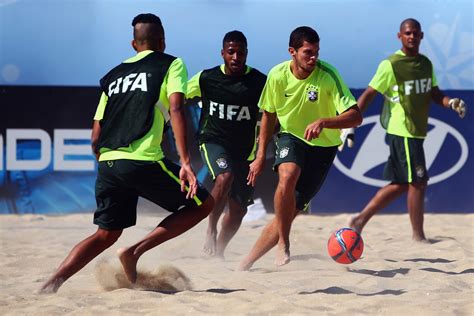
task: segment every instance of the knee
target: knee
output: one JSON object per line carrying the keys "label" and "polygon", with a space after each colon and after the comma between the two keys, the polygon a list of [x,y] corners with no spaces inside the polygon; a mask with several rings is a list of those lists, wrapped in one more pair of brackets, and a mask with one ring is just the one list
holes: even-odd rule
{"label": "knee", "polygon": [[106,244],[110,246],[116,242],[121,235],[123,230],[122,229],[118,230],[106,230],[99,228],[97,232],[96,233],[96,238],[102,243]]}
{"label": "knee", "polygon": [[289,189],[293,190],[295,189],[298,178],[297,174],[295,173],[287,172],[283,172],[279,174],[279,178],[278,187],[283,190],[285,191]]}
{"label": "knee", "polygon": [[229,172],[224,172],[226,173],[220,174],[216,177],[215,184],[215,186],[219,186],[226,189],[230,187],[232,183],[234,178],[233,174]]}

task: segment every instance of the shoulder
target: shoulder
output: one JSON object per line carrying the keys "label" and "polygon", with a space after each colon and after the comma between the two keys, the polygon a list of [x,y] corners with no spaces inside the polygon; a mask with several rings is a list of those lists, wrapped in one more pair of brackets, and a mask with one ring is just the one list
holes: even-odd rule
{"label": "shoulder", "polygon": [[320,70],[329,77],[335,82],[337,83],[340,81],[341,81],[340,75],[336,68],[332,65],[322,60],[318,60],[317,64]]}
{"label": "shoulder", "polygon": [[269,80],[272,79],[277,79],[285,77],[287,77],[289,74],[290,69],[289,68],[290,61],[288,60],[276,65],[269,71],[268,76]]}
{"label": "shoulder", "polygon": [[320,69],[324,72],[325,72],[329,74],[338,74],[338,72],[336,68],[334,66],[327,62],[323,60],[318,60],[318,65]]}
{"label": "shoulder", "polygon": [[266,75],[261,72],[257,69],[252,67],[250,67],[251,69],[249,73],[248,74],[252,76],[257,80],[261,80],[265,81],[267,77]]}
{"label": "shoulder", "polygon": [[221,66],[217,66],[207,69],[202,70],[202,72],[201,72],[203,76],[204,76],[221,72],[220,67]]}
{"label": "shoulder", "polygon": [[430,64],[432,64],[431,60],[425,55],[421,54],[419,54],[420,58],[424,60],[426,62]]}

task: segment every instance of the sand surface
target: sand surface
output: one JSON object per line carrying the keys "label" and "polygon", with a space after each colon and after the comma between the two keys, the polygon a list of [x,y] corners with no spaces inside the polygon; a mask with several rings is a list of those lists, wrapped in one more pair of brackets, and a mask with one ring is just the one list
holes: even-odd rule
{"label": "sand surface", "polygon": [[242,272],[234,271],[240,260],[248,252],[271,215],[259,220],[245,222],[228,247],[225,261],[207,257],[202,251],[207,219],[186,233],[146,253],[139,262],[139,286],[133,289],[124,279],[115,253],[118,248],[132,244],[154,228],[165,214],[139,214],[137,225],[124,231],[119,241],[66,282],[56,294],[37,294],[38,289],[76,243],[96,230],[91,214],[80,214],[57,216],[31,215],[0,215],[0,315],[279,315],[343,315],[474,315],[474,214],[427,214],[425,218],[425,231],[432,244],[413,243],[411,239],[409,220],[406,214],[380,215],[373,218],[363,233],[365,248],[362,259],[350,265],[337,264],[326,254],[326,242],[332,230],[346,225],[349,214],[325,215],[302,215],[297,217],[293,225],[291,237],[291,263],[278,269],[273,265],[274,251],[270,252],[254,265],[251,271]]}

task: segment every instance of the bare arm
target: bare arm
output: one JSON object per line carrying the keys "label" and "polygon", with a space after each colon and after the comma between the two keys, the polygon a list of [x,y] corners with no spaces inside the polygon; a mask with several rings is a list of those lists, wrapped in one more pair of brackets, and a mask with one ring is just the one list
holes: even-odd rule
{"label": "bare arm", "polygon": [[449,102],[451,98],[447,96],[445,96],[441,90],[437,87],[433,87],[431,91],[432,100],[436,103],[446,108],[450,108]]}
{"label": "bare arm", "polygon": [[340,129],[354,127],[359,126],[362,122],[362,116],[360,111],[357,105],[354,105],[341,114],[335,117],[327,118],[323,118],[319,119],[308,125],[305,131],[305,139],[309,141],[313,139],[318,137],[324,128],[336,129]]}
{"label": "bare arm", "polygon": [[95,155],[97,162],[98,160],[100,155],[99,151],[99,147],[98,149],[97,146],[101,131],[100,121],[94,119],[92,133],[91,138],[91,142],[92,150]]}
{"label": "bare arm", "polygon": [[195,194],[197,190],[197,181],[191,166],[191,162],[187,144],[187,140],[186,121],[183,107],[184,101],[184,94],[180,93],[174,93],[169,96],[170,106],[170,119],[176,142],[176,145],[180,159],[181,166],[180,175],[181,189],[184,193],[187,181],[189,184],[189,188],[187,196],[188,198],[192,198]]}
{"label": "bare arm", "polygon": [[249,173],[247,177],[248,183],[246,184],[250,185],[255,186],[256,178],[260,175],[263,170],[265,164],[266,156],[266,152],[268,144],[272,138],[276,123],[277,119],[276,113],[271,113],[264,110],[260,126],[260,131],[258,139],[258,148],[255,160],[250,164]]}
{"label": "bare arm", "polygon": [[357,104],[361,112],[363,112],[367,109],[368,105],[372,102],[376,95],[377,95],[378,91],[373,88],[369,86],[367,88],[361,95],[358,99],[357,102]]}

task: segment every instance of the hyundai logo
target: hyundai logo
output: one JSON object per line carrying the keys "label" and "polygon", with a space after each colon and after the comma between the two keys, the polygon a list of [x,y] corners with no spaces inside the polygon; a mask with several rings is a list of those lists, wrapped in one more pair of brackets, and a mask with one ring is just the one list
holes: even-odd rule
{"label": "hyundai logo", "polygon": [[[345,152],[359,148],[350,166],[343,164],[337,156],[333,162],[337,169],[347,176],[362,183],[378,187],[382,187],[389,183],[383,179],[366,176],[372,169],[386,163],[389,153],[389,148],[385,141],[385,136],[386,132],[379,122],[379,115],[374,115],[364,119],[362,126],[369,124],[373,124],[373,126],[364,140],[360,140],[356,131],[357,145],[354,149],[345,148]],[[436,158],[440,155],[452,155],[452,152],[459,152],[459,156],[449,165],[443,167],[441,171],[438,170],[437,174],[433,174],[429,172],[430,178],[429,183],[432,184],[440,182],[450,177],[462,168],[467,160],[469,151],[467,143],[463,136],[453,127],[439,120],[433,118],[429,118],[427,123],[433,127],[428,133],[424,143],[425,156],[427,169],[429,170]],[[448,141],[458,147],[458,150],[452,151],[440,151],[443,146]]]}

